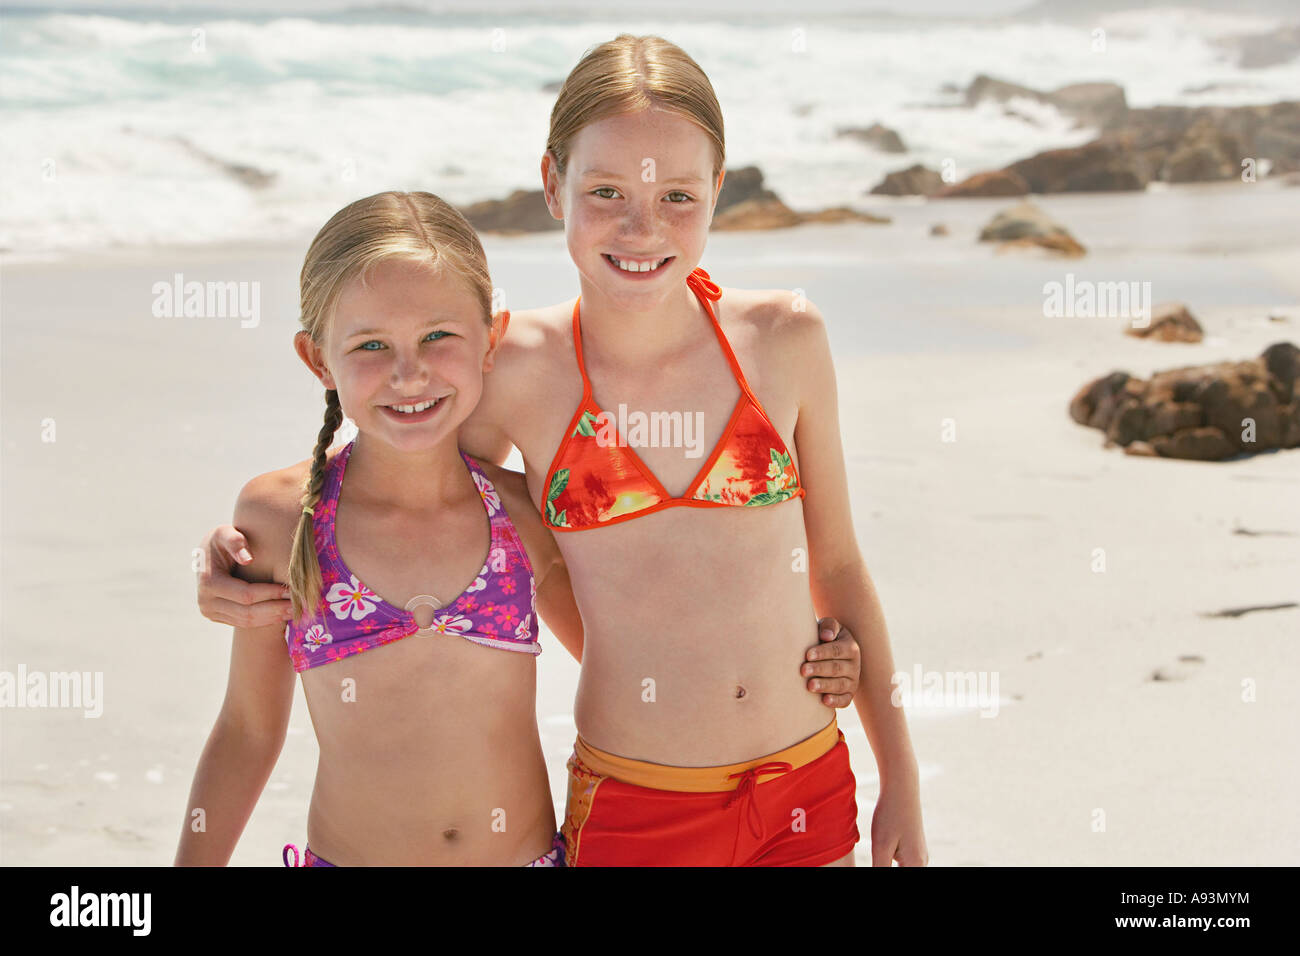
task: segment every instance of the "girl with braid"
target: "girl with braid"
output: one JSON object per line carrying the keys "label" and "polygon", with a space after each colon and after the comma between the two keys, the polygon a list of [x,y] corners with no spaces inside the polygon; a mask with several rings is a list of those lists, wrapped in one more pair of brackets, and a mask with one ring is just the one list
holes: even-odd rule
{"label": "girl with braid", "polygon": [[[302,330],[294,337],[297,353],[327,389],[325,418],[310,461],[254,478],[241,490],[234,514],[256,557],[240,571],[251,581],[287,582],[294,618],[288,625],[236,628],[226,699],[196,770],[177,864],[226,864],[275,763],[287,731],[295,672],[300,673],[320,750],[302,865],[564,865],[535,717],[537,605],[573,605],[554,543],[529,502],[521,476],[459,451],[456,429],[477,403],[508,315],[492,318],[490,277],[479,239],[459,212],[432,194],[386,192],[352,203],[330,219],[311,244],[301,274]],[[358,426],[355,440],[327,454],[345,414]],[[581,631],[559,628],[558,635],[579,655]],[[297,847],[288,845],[283,861],[299,866]]]}

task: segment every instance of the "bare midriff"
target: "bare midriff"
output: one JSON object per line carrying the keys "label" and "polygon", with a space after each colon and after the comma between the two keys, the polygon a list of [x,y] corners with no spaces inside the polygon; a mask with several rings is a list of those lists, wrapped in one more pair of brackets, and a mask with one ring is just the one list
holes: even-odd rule
{"label": "bare midriff", "polygon": [[[809,691],[799,669],[807,647],[817,643],[816,616],[810,594],[802,503],[797,499],[758,507],[674,507],[604,527],[554,534],[568,568],[585,631],[582,671],[575,708],[577,730],[593,747],[625,757],[675,766],[710,766],[735,763],[781,750],[816,733],[830,722],[834,713]],[[530,491],[540,500],[540,483],[530,475]]]}
{"label": "bare midriff", "polygon": [[303,683],[321,751],[308,820],[308,843],[316,854],[336,865],[525,865],[550,849],[556,823],[535,716],[536,664],[534,655],[483,647],[456,636],[412,636],[303,672]]}

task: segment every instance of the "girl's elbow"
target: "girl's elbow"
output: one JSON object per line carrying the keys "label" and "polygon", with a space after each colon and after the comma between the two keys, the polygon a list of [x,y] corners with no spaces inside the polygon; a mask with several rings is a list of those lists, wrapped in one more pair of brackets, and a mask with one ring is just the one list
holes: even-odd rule
{"label": "girl's elbow", "polygon": [[867,574],[865,562],[858,550],[855,548],[850,551],[836,556],[834,561],[818,561],[816,554],[810,554],[810,577],[816,586],[823,588],[831,588],[839,585],[846,581],[855,581],[864,578]]}
{"label": "girl's elbow", "polygon": [[255,761],[268,760],[273,763],[278,757],[287,738],[288,721],[286,715],[285,719],[250,719],[223,713],[215,724],[211,738],[212,744],[224,750],[238,751],[242,759]]}

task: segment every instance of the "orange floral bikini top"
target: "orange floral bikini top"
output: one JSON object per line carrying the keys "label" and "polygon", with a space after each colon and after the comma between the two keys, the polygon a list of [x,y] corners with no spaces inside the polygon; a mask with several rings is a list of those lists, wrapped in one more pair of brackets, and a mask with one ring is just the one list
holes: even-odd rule
{"label": "orange floral bikini top", "polygon": [[573,334],[576,359],[583,383],[583,397],[550,466],[541,510],[545,525],[556,531],[580,531],[620,522],[675,506],[713,507],[770,505],[805,494],[787,448],[748,384],[720,326],[711,302],[721,298],[721,291],[704,270],[696,268],[686,281],[707,311],[720,344],[742,391],[722,436],[682,497],[673,497],[651,473],[617,427],[616,416],[602,410],[595,401],[583,361],[579,299],[573,310]]}

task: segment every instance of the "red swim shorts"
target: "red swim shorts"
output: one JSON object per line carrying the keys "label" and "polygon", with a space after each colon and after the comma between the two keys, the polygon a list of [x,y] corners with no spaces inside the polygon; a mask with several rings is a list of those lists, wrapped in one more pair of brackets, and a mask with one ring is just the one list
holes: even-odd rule
{"label": "red swim shorts", "polygon": [[732,765],[717,767],[676,767],[633,760],[597,750],[579,736],[568,764],[568,792],[563,832],[568,866],[819,866],[845,857],[858,841],[856,785],[843,735],[833,719],[823,730],[783,751]]}

